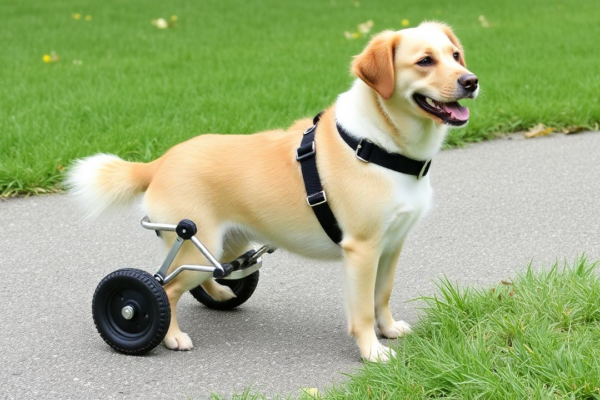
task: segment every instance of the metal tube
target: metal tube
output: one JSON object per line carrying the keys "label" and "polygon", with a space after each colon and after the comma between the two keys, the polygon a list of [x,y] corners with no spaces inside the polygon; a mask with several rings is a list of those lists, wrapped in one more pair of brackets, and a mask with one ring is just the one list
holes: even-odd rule
{"label": "metal tube", "polygon": [[215,269],[215,267],[206,266],[186,265],[182,265],[166,277],[163,281],[163,285],[165,285],[175,278],[178,275],[185,270],[199,272],[203,272],[212,273]]}
{"label": "metal tube", "polygon": [[163,263],[159,269],[159,270],[154,274],[160,276],[164,283],[164,278],[166,275],[170,266],[184,242],[183,238],[177,237],[167,255]]}
{"label": "metal tube", "polygon": [[[213,266],[185,265],[180,266],[167,276],[168,270],[185,240],[180,237],[176,238],[163,263],[159,269],[154,276],[164,285],[171,281],[184,270],[199,272],[214,273],[217,268],[224,273],[225,271],[221,264],[200,241],[196,236],[191,236],[191,241]],[[228,276],[222,279],[240,279],[258,270],[262,265],[261,256],[267,252],[271,252],[275,250],[265,244],[246,260],[250,262],[250,266],[243,269],[234,271]],[[149,217],[145,215],[140,222],[141,226],[146,229],[154,230],[158,233],[161,231],[176,231],[177,225],[150,222]]]}
{"label": "metal tube", "polygon": [[146,217],[143,217],[140,223],[143,228],[151,230],[160,231],[175,231],[177,226],[177,225],[158,223],[151,223],[148,216],[144,216]]}
{"label": "metal tube", "polygon": [[[167,284],[183,271],[189,271],[202,272],[213,273],[216,267],[193,265],[182,265],[170,274],[164,279],[163,284]],[[256,263],[252,266],[248,268],[232,272],[231,274],[223,279],[230,280],[235,280],[243,278],[253,273],[258,270],[262,267],[262,259],[259,258]]]}
{"label": "metal tube", "polygon": [[261,247],[253,254],[252,255],[251,259],[254,260],[258,259],[260,257],[265,253],[271,249],[268,246],[264,245]]}
{"label": "metal tube", "polygon": [[189,239],[194,243],[194,244],[207,259],[214,267],[219,269],[223,271],[223,269],[220,263],[219,262],[208,250],[195,236],[194,236]]}

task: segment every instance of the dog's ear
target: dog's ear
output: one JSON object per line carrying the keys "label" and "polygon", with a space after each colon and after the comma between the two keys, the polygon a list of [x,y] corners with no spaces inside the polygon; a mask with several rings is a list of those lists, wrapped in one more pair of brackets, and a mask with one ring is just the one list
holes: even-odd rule
{"label": "dog's ear", "polygon": [[385,31],[375,36],[374,36],[362,53],[356,56],[352,64],[352,72],[376,91],[377,91],[382,98],[387,100],[392,97],[395,87],[395,73],[394,62],[395,50],[399,43],[400,37],[399,33],[392,31]]}
{"label": "dog's ear", "polygon": [[435,26],[439,29],[446,35],[453,45],[459,49],[460,57],[459,62],[464,68],[466,65],[464,54],[464,50],[459,40],[454,33],[449,25],[441,22],[426,22],[422,23]]}

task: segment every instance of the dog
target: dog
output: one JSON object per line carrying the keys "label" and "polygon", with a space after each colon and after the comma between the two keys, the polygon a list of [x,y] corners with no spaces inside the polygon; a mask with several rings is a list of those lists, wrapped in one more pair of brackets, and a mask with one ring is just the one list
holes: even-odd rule
{"label": "dog", "polygon": [[[428,174],[422,169],[418,175],[399,172],[362,159],[341,137],[340,128],[356,140],[364,140],[390,154],[397,154],[427,164],[441,149],[448,127],[465,125],[469,117],[469,109],[458,104],[458,100],[477,97],[479,90],[478,78],[466,68],[463,47],[449,26],[439,22],[424,22],[417,27],[376,34],[350,65],[356,78],[353,85],[322,113],[314,131],[315,158],[321,184],[341,238],[338,244],[327,234],[309,203],[297,152],[304,132],[314,124],[310,119],[301,119],[286,130],[274,130],[248,135],[201,135],[173,147],[161,157],[149,163],[127,162],[113,155],[101,154],[78,160],[69,171],[66,182],[71,191],[93,217],[113,208],[131,204],[136,196],[143,193],[143,207],[151,221],[174,223],[188,218],[198,225],[198,239],[222,262],[231,261],[249,249],[250,242],[260,242],[308,257],[344,260],[343,286],[349,333],[355,338],[363,360],[384,362],[395,356],[394,351],[380,343],[374,327],[385,337],[395,339],[411,331],[409,324],[393,318],[389,305],[395,271],[405,238],[430,207],[432,193]],[[180,330],[176,316],[176,306],[182,294],[199,285],[214,299],[224,301],[235,296],[230,289],[217,283],[209,273],[186,271],[164,286],[170,303],[172,319],[163,345],[174,350],[193,349],[191,338]],[[209,265],[190,242],[185,242],[169,272],[184,264]],[[172,232],[164,232],[162,239],[168,250],[176,238]]]}

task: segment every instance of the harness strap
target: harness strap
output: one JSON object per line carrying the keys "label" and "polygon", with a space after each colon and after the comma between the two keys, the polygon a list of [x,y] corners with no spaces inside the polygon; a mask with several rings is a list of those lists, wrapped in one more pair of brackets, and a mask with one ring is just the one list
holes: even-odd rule
{"label": "harness strap", "polygon": [[[341,242],[343,235],[332,211],[328,204],[328,200],[320,179],[316,162],[316,151],[315,136],[318,123],[323,112],[321,112],[313,120],[313,125],[304,132],[300,146],[296,152],[296,160],[300,162],[303,179],[307,195],[307,203],[313,210],[319,222],[326,233],[337,245]],[[400,173],[412,175],[420,179],[428,173],[432,160],[415,160],[397,153],[390,153],[365,138],[358,140],[351,136],[340,124],[336,122],[337,130],[343,139],[355,152],[356,157],[361,161],[367,163],[373,163]]]}
{"label": "harness strap", "polygon": [[296,158],[300,163],[305,187],[307,195],[306,199],[308,204],[313,210],[319,222],[326,233],[336,244],[340,243],[343,236],[336,219],[331,209],[328,204],[326,194],[321,184],[316,162],[316,156],[315,135],[318,122],[322,114],[321,111],[313,120],[313,125],[304,132],[300,147],[296,150]]}
{"label": "harness strap", "polygon": [[431,163],[431,160],[415,160],[398,153],[390,153],[365,138],[358,140],[351,136],[340,124],[336,122],[336,126],[340,135],[343,139],[355,152],[356,157],[361,161],[368,163],[370,162],[394,171],[415,176],[420,179],[428,174]]}

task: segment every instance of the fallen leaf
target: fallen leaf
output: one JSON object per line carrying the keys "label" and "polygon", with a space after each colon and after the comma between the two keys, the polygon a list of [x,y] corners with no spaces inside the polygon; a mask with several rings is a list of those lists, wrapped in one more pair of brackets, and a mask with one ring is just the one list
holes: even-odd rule
{"label": "fallen leaf", "polygon": [[159,19],[152,20],[151,23],[153,25],[160,29],[164,29],[168,28],[168,24],[166,20],[163,18],[157,18]]}
{"label": "fallen leaf", "polygon": [[369,33],[374,24],[375,23],[371,20],[369,20],[365,22],[358,25],[358,31],[363,34],[365,34]]}
{"label": "fallen leaf", "polygon": [[53,63],[58,62],[60,58],[56,52],[52,51],[51,50],[50,54],[45,54],[42,59],[43,59],[43,62],[48,63]]}
{"label": "fallen leaf", "polygon": [[526,138],[531,138],[545,136],[549,134],[554,131],[554,128],[550,127],[546,127],[543,123],[539,123],[539,124],[532,128],[524,134]]}
{"label": "fallen leaf", "polygon": [[578,125],[574,126],[569,126],[562,129],[562,133],[567,134],[573,134],[588,130],[589,128],[584,126]]}
{"label": "fallen leaf", "polygon": [[490,24],[485,17],[486,16],[480,15],[478,18],[479,21],[482,27],[487,28],[491,27],[490,26]]}
{"label": "fallen leaf", "polygon": [[304,393],[311,397],[313,399],[320,399],[321,397],[321,395],[318,389],[316,388],[306,388],[302,389]]}

